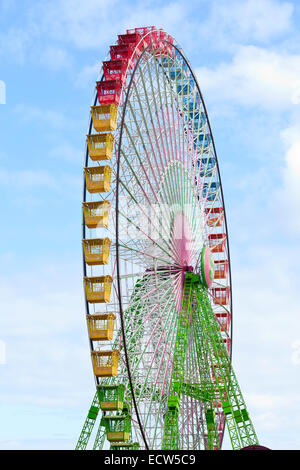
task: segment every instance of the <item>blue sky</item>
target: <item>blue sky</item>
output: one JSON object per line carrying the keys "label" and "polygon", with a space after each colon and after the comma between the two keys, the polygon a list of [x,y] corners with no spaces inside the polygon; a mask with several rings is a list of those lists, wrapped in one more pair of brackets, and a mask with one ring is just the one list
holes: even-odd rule
{"label": "blue sky", "polygon": [[74,448],[94,390],[84,315],[81,256],[81,215],[83,154],[90,102],[101,62],[107,54],[109,46],[125,28],[152,25],[164,28],[180,43],[197,74],[208,110],[218,154],[228,218],[232,264],[234,316],[233,363],[261,444],[277,449],[300,449],[299,374],[300,362],[299,251],[300,217],[300,6],[298,1],[262,0],[135,1],[103,0],[36,0],[0,0],[0,103],[6,86],[6,104],[0,104],[0,202],[2,216],[0,294],[1,313],[0,340],[0,449]]}

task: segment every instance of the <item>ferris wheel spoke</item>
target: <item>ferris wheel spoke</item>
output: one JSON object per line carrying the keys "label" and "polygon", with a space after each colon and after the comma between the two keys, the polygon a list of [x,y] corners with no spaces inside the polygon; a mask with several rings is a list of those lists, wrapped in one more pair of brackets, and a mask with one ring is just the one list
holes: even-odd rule
{"label": "ferris wheel spoke", "polygon": [[[174,160],[176,156],[175,149],[176,145],[175,144],[176,138],[174,142],[173,139],[174,133],[172,132],[172,128],[170,118],[170,114],[169,110],[170,106],[173,110],[173,105],[172,94],[167,92],[167,88],[165,74],[160,69],[160,75],[162,75],[163,79],[163,85],[165,97],[165,108],[167,112],[167,113],[168,128],[169,132],[165,134],[170,136],[169,137],[171,149],[172,160]],[[157,58],[157,63],[159,63],[159,61]],[[162,56],[160,54],[160,60]],[[173,122],[173,127],[174,125],[174,120]]]}
{"label": "ferris wheel spoke", "polygon": [[[119,214],[130,223],[130,225],[136,229],[137,233],[141,233],[143,237],[147,239],[161,251],[167,255],[167,260],[163,260],[165,262],[170,265],[170,254],[173,254],[173,258],[171,258],[176,266],[176,253],[174,252],[174,248],[169,245],[165,239],[162,239],[165,244],[170,248],[170,252],[164,248],[157,242],[146,232],[126,215],[119,211]],[[123,243],[119,243],[123,248],[127,248],[132,251],[139,253],[144,256],[145,255],[157,260],[162,260],[159,256],[155,256],[145,252],[146,251],[139,250],[130,246],[129,242],[125,243],[125,240]],[[134,246],[137,246],[137,240],[132,238],[128,237]]]}
{"label": "ferris wheel spoke", "polygon": [[[173,132],[174,144],[174,148],[176,148],[176,154],[178,159],[178,156],[180,160],[182,160],[182,156],[181,151],[182,153],[181,140],[181,134],[180,119],[180,114],[178,106],[178,98],[177,93],[175,93],[170,79],[168,77],[169,89],[169,95],[171,100],[171,104],[173,121]],[[166,74],[163,72],[162,74],[164,79],[165,93],[167,96],[166,86],[167,88],[166,81]],[[174,108],[176,109],[177,119],[177,130],[176,127],[175,118],[174,113]],[[161,60],[161,61],[160,65],[163,70],[162,58],[164,57],[160,56]],[[177,106],[176,106],[174,101],[174,97],[175,97],[175,101],[177,101]],[[170,126],[171,136],[172,134],[171,128]],[[173,151],[173,156],[175,155]],[[178,137],[178,141],[177,143],[177,139]]]}
{"label": "ferris wheel spoke", "polygon": [[[131,103],[129,103],[129,108],[132,114],[136,127],[146,155],[148,164],[154,179],[156,187],[158,187],[159,183],[157,179],[160,175],[159,168],[153,146],[149,135],[149,131],[140,97],[136,87],[134,87],[138,99],[139,105],[139,110],[141,113],[143,121],[145,128],[145,133],[147,137],[151,147],[151,158],[149,155],[146,144],[143,137],[140,127],[137,122]],[[152,157],[156,164],[156,168],[154,169],[152,162]],[[148,106],[148,99],[147,104]],[[132,137],[131,140],[132,142]]]}
{"label": "ferris wheel spoke", "polygon": [[165,259],[158,256],[155,256],[145,251],[138,250],[127,244],[121,243],[119,243],[119,246],[129,251],[129,255],[124,255],[121,257],[125,260],[131,259],[130,258],[130,253],[134,253],[138,255],[138,257],[141,261],[145,263],[145,267],[146,266],[145,259],[149,258],[149,260],[151,260],[159,262],[159,261],[164,263],[164,264],[168,265],[170,261],[169,259]]}
{"label": "ferris wheel spoke", "polygon": [[[164,109],[168,102],[164,103],[162,94],[161,89],[160,76],[159,72],[157,68],[157,62],[158,61],[154,60],[154,66],[157,86],[160,106],[160,115],[157,112],[157,121],[159,125],[160,133],[162,139],[162,143],[164,140],[167,151],[165,155],[166,155],[166,162],[171,161],[170,148],[168,139],[168,135],[169,135],[167,131],[165,119]],[[161,116],[163,126],[163,130],[160,122],[160,117]]]}
{"label": "ferris wheel spoke", "polygon": [[[140,165],[145,175],[147,181],[151,189],[154,199],[157,199],[156,193],[153,187],[153,184],[150,179],[147,171],[145,168],[142,160],[134,142],[134,140],[125,123],[124,127],[128,136],[130,140],[131,144],[135,151],[135,153],[140,163]],[[145,154],[147,158],[147,163],[148,163],[154,178],[154,181],[157,187],[158,183],[156,177],[155,172],[151,163],[151,160],[148,153],[146,149],[146,146],[139,127],[137,122],[135,121],[136,126],[138,131],[139,139],[140,137],[144,150]]]}
{"label": "ferris wheel spoke", "polygon": [[[133,299],[128,306],[125,312],[129,312],[131,308],[132,309],[136,308],[137,310],[140,306],[140,302],[144,303],[146,299],[150,299],[149,300],[151,306],[151,298],[154,294],[155,292],[157,296],[159,290],[166,286],[171,282],[173,282],[174,279],[172,277],[165,280],[167,281],[160,282],[160,284],[149,291],[138,297],[138,300]],[[155,310],[159,307],[159,301],[153,305],[149,313],[149,309],[148,309],[146,317],[143,319],[139,327],[139,331],[142,328],[143,324],[147,322],[147,321]],[[167,289],[162,295],[162,299],[163,299],[169,294],[172,292],[172,286],[171,286],[167,288]],[[144,289],[143,291],[144,293],[146,287],[144,285]],[[154,282],[156,281],[151,281]]]}
{"label": "ferris wheel spoke", "polygon": [[[174,325],[174,318],[175,314],[174,307],[174,301],[172,297],[172,287],[165,292],[170,296],[165,295],[166,299],[165,301],[166,303],[161,313],[161,315],[166,317],[165,320],[167,324]],[[153,337],[161,323],[163,317],[161,317],[157,320],[155,317],[154,321],[150,336],[148,340],[140,354],[138,361],[135,365],[135,367],[132,371],[133,376],[135,375],[144,359],[146,351],[149,349],[149,345],[153,342]],[[158,339],[158,343],[155,349],[153,354],[151,354],[151,363],[148,369],[147,377],[149,376],[150,372],[153,373],[153,364],[156,359],[158,348],[162,339],[165,337],[165,332],[160,328],[161,331]],[[134,337],[138,333],[142,326],[139,329],[134,331]],[[152,313],[154,312],[156,305],[152,309]],[[148,315],[147,322],[149,319],[150,315]],[[173,318],[169,318],[171,314]],[[143,324],[145,328],[145,321]],[[131,340],[134,342],[134,339]],[[130,346],[130,340],[129,343]]]}
{"label": "ferris wheel spoke", "polygon": [[[162,229],[165,233],[164,219],[160,221],[160,227],[157,227],[153,222],[153,221],[145,211],[144,207],[140,205],[136,198],[134,197],[132,193],[120,178],[120,183],[126,191],[129,196],[136,204],[140,211],[143,215],[150,225],[152,234],[154,230],[155,232],[156,238],[161,239],[166,246],[166,248],[170,250],[169,252],[159,244],[146,232],[141,229],[138,225],[119,209],[119,214],[131,224],[137,230],[143,233],[143,235],[149,239],[155,245],[169,256],[172,253],[175,262],[176,254],[176,248],[169,243],[169,239],[162,238]],[[135,174],[135,176],[137,181],[140,186],[139,180]],[[126,157],[124,153],[123,155],[126,160]],[[163,215],[163,212],[160,213]]]}
{"label": "ferris wheel spoke", "polygon": [[[144,76],[139,72],[139,77],[141,80],[143,87],[143,92],[145,97],[147,108],[145,111],[150,118],[151,125],[153,134],[155,138],[155,143],[157,151],[159,155],[160,161],[160,166],[156,157],[156,152],[154,148],[154,144],[150,136],[150,130],[146,120],[145,114],[141,108],[143,118],[145,125],[147,138],[151,147],[152,155],[154,159],[158,173],[159,178],[161,179],[164,163],[163,165],[162,158],[161,149],[159,144],[155,126],[154,124],[154,120],[152,112],[152,106],[150,105],[149,98],[145,81]],[[154,103],[156,106],[156,102],[154,99]],[[141,102],[139,98],[139,105]]]}
{"label": "ferris wheel spoke", "polygon": [[[150,418],[155,420],[153,442],[155,442],[157,432],[160,426],[160,434],[162,431],[163,422],[161,420],[161,411],[166,405],[166,398],[162,401],[162,397],[157,394],[157,389],[159,377],[163,378],[163,376],[167,373],[171,374],[170,366],[170,362],[168,361],[165,372],[162,366],[165,362],[164,360],[168,343],[169,345],[170,335],[172,338],[170,348],[174,347],[174,342],[176,327],[176,322],[173,321],[175,311],[174,300],[172,305],[171,305],[167,313],[166,324],[169,325],[167,331],[163,330],[160,334],[156,348],[152,357],[152,360],[143,386],[143,390],[147,388],[148,383],[154,383],[154,387],[150,399],[148,409],[145,410],[145,425],[146,427]],[[162,339],[164,339],[164,347],[160,357],[157,357],[158,353],[161,349],[158,348],[161,346]],[[154,376],[151,382],[150,371],[152,375],[157,370],[156,377]],[[169,307],[169,300],[165,306]],[[169,356],[171,353],[169,350]],[[158,401],[159,405],[156,405]],[[155,368],[155,363],[157,364]]]}
{"label": "ferris wheel spoke", "polygon": [[[161,145],[159,143],[158,136],[156,131],[155,120],[159,114],[157,103],[157,97],[155,92],[154,87],[151,70],[149,63],[149,61],[147,61],[146,65],[149,78],[150,87],[152,96],[152,101],[154,109],[154,113],[155,119],[154,119],[152,111],[152,108],[149,102],[148,93],[145,86],[145,82],[142,76],[141,71],[140,73],[141,79],[143,84],[145,96],[147,96],[147,107],[148,107],[147,111],[149,112],[151,124],[155,139],[156,146],[160,157],[161,165],[162,169],[163,169],[167,162],[163,162],[162,159]],[[164,145],[163,147],[163,142],[162,140],[163,151],[163,155],[165,156]],[[162,134],[161,137],[162,139]]]}
{"label": "ferris wheel spoke", "polygon": [[[132,167],[125,153],[123,152],[122,152],[127,164],[129,167],[137,183],[141,188],[146,198],[147,196],[143,187],[142,187],[138,177]],[[121,182],[127,191],[128,193],[129,191],[128,189],[122,180],[119,182]],[[175,248],[173,243],[173,247],[168,246],[168,248],[172,251],[174,251]],[[163,231],[165,227],[163,222],[161,225]],[[152,191],[156,198],[156,195],[152,186]],[[126,126],[127,133],[130,135],[130,132],[129,132],[127,127]],[[139,155],[137,150],[135,146],[135,148],[136,154]],[[150,200],[149,201],[149,197],[148,200],[151,206],[153,207]],[[130,140],[133,141],[132,137],[130,136]],[[130,196],[132,197],[132,195],[130,192]],[[157,232],[159,233],[158,229]],[[149,221],[149,216],[148,219]]]}
{"label": "ferris wheel spoke", "polygon": [[[159,369],[157,373],[158,378],[161,367],[162,359],[159,353],[162,346],[161,344],[164,340],[164,352],[168,344],[169,336],[176,323],[174,317],[176,309],[174,301],[174,279],[169,279],[173,285],[168,288],[160,298],[166,297],[164,302],[164,306],[159,319],[153,318],[154,323],[149,323],[150,316],[148,314],[147,323],[144,322],[145,327],[148,322],[151,334],[147,342],[139,354],[138,361],[135,361],[135,366],[132,370],[133,382],[139,384],[138,404],[141,411],[143,425],[147,427],[149,416],[152,416],[151,423],[156,418],[155,430],[160,419],[162,403],[157,392],[157,380],[153,380],[160,361]],[[149,403],[154,405],[148,409],[143,405],[144,395],[149,396]],[[132,332],[133,344],[133,348],[137,347],[135,343],[137,337],[139,337],[138,331]],[[148,359],[147,351],[150,347],[149,353],[152,349],[149,345],[153,343],[156,347]],[[147,293],[143,298],[142,306],[145,305],[145,299],[150,297]],[[167,332],[162,324],[164,318],[164,324],[169,325]],[[148,435],[152,428],[151,424],[148,428]],[[128,345],[129,351],[131,342],[129,338]],[[160,285],[159,290],[162,290],[162,285]],[[159,308],[160,304],[154,307]],[[153,296],[153,289],[151,293]],[[153,438],[155,441],[155,434]],[[152,306],[152,312],[154,311]]]}

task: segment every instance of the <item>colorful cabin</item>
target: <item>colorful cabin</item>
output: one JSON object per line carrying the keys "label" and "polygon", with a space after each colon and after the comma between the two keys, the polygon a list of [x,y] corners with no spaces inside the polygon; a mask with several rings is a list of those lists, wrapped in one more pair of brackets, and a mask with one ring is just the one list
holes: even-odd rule
{"label": "colorful cabin", "polygon": [[201,129],[206,122],[206,117],[204,112],[199,112],[199,110],[191,110],[190,113],[190,119],[193,120],[194,130]]}
{"label": "colorful cabin", "polygon": [[91,354],[94,372],[95,376],[100,377],[115,377],[118,372],[119,354],[120,354],[119,350],[114,350],[106,351],[92,351]]}
{"label": "colorful cabin", "polygon": [[91,303],[108,303],[110,300],[112,282],[112,278],[109,274],[105,276],[84,277],[85,288],[86,296],[87,301]]}
{"label": "colorful cabin", "polygon": [[89,154],[90,158],[94,161],[105,160],[110,160],[112,155],[114,140],[113,134],[109,133],[104,133],[102,134],[95,134],[87,135],[87,139]]}
{"label": "colorful cabin", "polygon": [[144,41],[141,41],[141,35],[139,34],[134,30],[128,30],[133,32],[127,32],[127,34],[119,34],[118,37],[118,44],[121,45],[131,45],[134,51],[135,56],[138,57],[141,53],[143,49],[144,43]]}
{"label": "colorful cabin", "polygon": [[111,175],[112,171],[110,166],[106,165],[107,166],[85,167],[84,170],[86,185],[87,190],[91,193],[98,193],[109,192],[110,188],[111,179]]}
{"label": "colorful cabin", "polygon": [[87,320],[89,336],[91,340],[95,341],[112,340],[113,336],[115,322],[116,316],[112,313],[97,313],[93,314],[87,315]]}
{"label": "colorful cabin", "polygon": [[100,201],[84,202],[83,207],[85,223],[88,228],[92,228],[103,227],[107,228],[109,223],[110,206],[110,202],[105,200],[106,201]]}
{"label": "colorful cabin", "polygon": [[130,68],[132,68],[133,64],[131,58],[134,49],[133,44],[129,43],[130,44],[119,44],[110,46],[110,54],[111,60],[118,60],[122,59],[126,60],[126,61]]}
{"label": "colorful cabin", "polygon": [[117,115],[117,106],[113,104],[108,104],[110,105],[91,106],[91,110],[94,129],[98,132],[114,131],[116,127]]}
{"label": "colorful cabin", "polygon": [[212,252],[216,253],[223,252],[224,252],[226,241],[226,234],[224,233],[220,233],[216,234],[211,234],[208,236],[209,242],[209,246]]}
{"label": "colorful cabin", "polygon": [[172,59],[168,56],[165,56],[161,58],[161,62],[163,67],[169,67],[170,64],[174,64],[173,63]]}
{"label": "colorful cabin", "polygon": [[164,44],[164,51],[166,55],[171,56],[172,54],[172,45],[174,44],[174,40],[172,36],[168,35],[167,34],[165,40],[166,38],[167,43]]}
{"label": "colorful cabin", "polygon": [[204,183],[203,188],[202,194],[202,198],[208,200],[206,201],[211,201],[215,200],[217,196],[217,192],[220,186],[219,182],[216,182],[214,181],[210,183]]}
{"label": "colorful cabin", "polygon": [[115,60],[105,61],[103,63],[103,71],[105,80],[113,80],[118,79],[122,82],[124,82],[126,77],[127,61],[123,59],[117,59],[119,60]]}
{"label": "colorful cabin", "polygon": [[201,133],[194,138],[194,149],[205,148],[209,147],[211,142],[211,138],[209,134],[205,134]]}
{"label": "colorful cabin", "polygon": [[104,238],[104,239],[100,238],[94,239],[83,239],[82,244],[83,242],[84,255],[85,261],[89,266],[98,265],[104,265],[108,264],[110,251],[111,241],[108,237]]}
{"label": "colorful cabin", "polygon": [[214,304],[219,305],[227,305],[229,304],[230,294],[230,289],[229,287],[225,287],[223,288],[219,287],[217,288],[213,288],[212,291],[213,298],[214,302]]}
{"label": "colorful cabin", "polygon": [[103,416],[101,420],[101,424],[105,426],[108,441],[112,442],[124,442],[129,441],[130,437],[131,427],[131,419],[130,415],[107,415]]}
{"label": "colorful cabin", "polygon": [[171,67],[169,73],[170,79],[178,81],[177,80],[181,79],[182,75],[182,73],[181,68],[173,67]]}
{"label": "colorful cabin", "polygon": [[143,40],[144,47],[146,47],[150,44],[152,40],[156,41],[159,33],[154,26],[149,26],[151,27],[146,27],[130,29],[125,32],[128,34],[138,34]]}
{"label": "colorful cabin", "polygon": [[207,216],[206,222],[209,227],[214,227],[221,226],[223,221],[224,211],[223,207],[212,207],[210,208],[205,208],[205,213]]}
{"label": "colorful cabin", "polygon": [[227,337],[225,338],[223,338],[223,342],[225,345],[226,349],[228,353],[229,354],[230,354],[231,348],[231,339]]}
{"label": "colorful cabin", "polygon": [[116,411],[123,410],[124,403],[124,399],[125,387],[123,384],[115,385],[108,385],[104,384],[97,387],[100,406],[102,411]]}
{"label": "colorful cabin", "polygon": [[178,83],[177,86],[177,93],[179,93],[183,95],[191,94],[193,92],[194,82],[193,80],[184,80],[184,82],[182,83]]}
{"label": "colorful cabin", "polygon": [[229,264],[228,260],[217,260],[213,263],[215,263],[215,279],[226,279],[228,274],[229,268]]}
{"label": "colorful cabin", "polygon": [[224,330],[228,332],[230,327],[231,317],[230,313],[226,311],[221,311],[223,312],[215,312],[215,315],[220,325],[220,330],[223,331],[225,331]]}
{"label": "colorful cabin", "polygon": [[118,35],[118,44],[121,45],[130,45],[134,48],[135,52],[136,55],[139,56],[143,48],[143,41],[141,41],[141,35],[135,32],[131,32],[131,33],[124,34],[122,35]]}
{"label": "colorful cabin", "polygon": [[121,80],[115,79],[116,80],[98,81],[96,84],[99,104],[114,104],[118,106],[120,99],[122,84]]}
{"label": "colorful cabin", "polygon": [[[192,112],[194,112],[194,110],[198,109],[198,106],[194,99],[194,96],[192,96],[182,95],[182,98],[184,109],[185,112],[190,114]],[[187,114],[186,118],[188,119],[188,114]]]}
{"label": "colorful cabin", "polygon": [[135,30],[128,30],[126,34],[118,35],[118,43],[121,44],[133,44],[135,45],[140,41],[141,37]]}
{"label": "colorful cabin", "polygon": [[135,33],[141,36],[143,36],[150,32],[152,34],[156,34],[156,36],[158,32],[155,27],[156,26],[148,26],[146,27],[142,27],[130,29],[127,29],[126,32],[128,34],[133,34]]}
{"label": "colorful cabin", "polygon": [[199,169],[200,166],[200,176],[203,177],[204,175],[209,176],[211,175],[216,166],[216,160],[212,157],[206,158],[208,157],[202,157],[197,160],[197,165]]}
{"label": "colorful cabin", "polygon": [[170,36],[164,31],[161,30],[157,32],[157,39],[159,40],[158,45],[159,48],[161,53],[166,55],[170,55],[172,54],[172,50],[173,38]]}
{"label": "colorful cabin", "polygon": [[136,33],[140,35],[140,36],[144,36],[146,33],[151,32],[157,32],[155,26],[148,26],[146,27],[142,27],[130,29],[127,29],[126,32],[127,34],[131,34]]}

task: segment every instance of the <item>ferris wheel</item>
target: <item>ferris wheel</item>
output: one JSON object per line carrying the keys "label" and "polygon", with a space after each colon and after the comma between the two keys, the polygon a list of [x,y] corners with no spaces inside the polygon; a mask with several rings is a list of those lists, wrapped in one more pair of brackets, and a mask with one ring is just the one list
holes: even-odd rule
{"label": "ferris wheel", "polygon": [[233,449],[259,445],[257,437],[231,364],[232,307],[229,246],[222,186],[214,142],[203,98],[193,71],[181,48],[169,34],[152,26],[128,30],[112,45],[96,85],[89,122],[84,170],[83,237],[83,261],[86,314],[96,392],[75,449],[86,449],[97,418],[99,422],[93,448],[121,450],[140,449],[163,449],[216,450],[221,448],[226,423]]}

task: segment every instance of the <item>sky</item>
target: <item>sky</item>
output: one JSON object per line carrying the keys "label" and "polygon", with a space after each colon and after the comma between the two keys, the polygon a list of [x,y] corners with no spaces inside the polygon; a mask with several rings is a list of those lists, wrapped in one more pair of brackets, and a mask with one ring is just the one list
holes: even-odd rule
{"label": "sky", "polygon": [[[300,3],[295,0],[189,0],[168,1],[72,0],[0,0],[0,200],[2,219],[0,262],[0,449],[70,449],[74,448],[94,393],[94,381],[90,362],[82,286],[81,235],[82,174],[85,138],[94,84],[109,47],[126,28],[155,25],[173,35],[183,49],[197,75],[209,115],[219,160],[228,222],[233,282],[233,365],[261,445],[274,449],[300,449],[300,413],[299,400],[300,343],[299,270],[300,200]],[[224,442],[224,449],[230,449],[228,435]]]}

